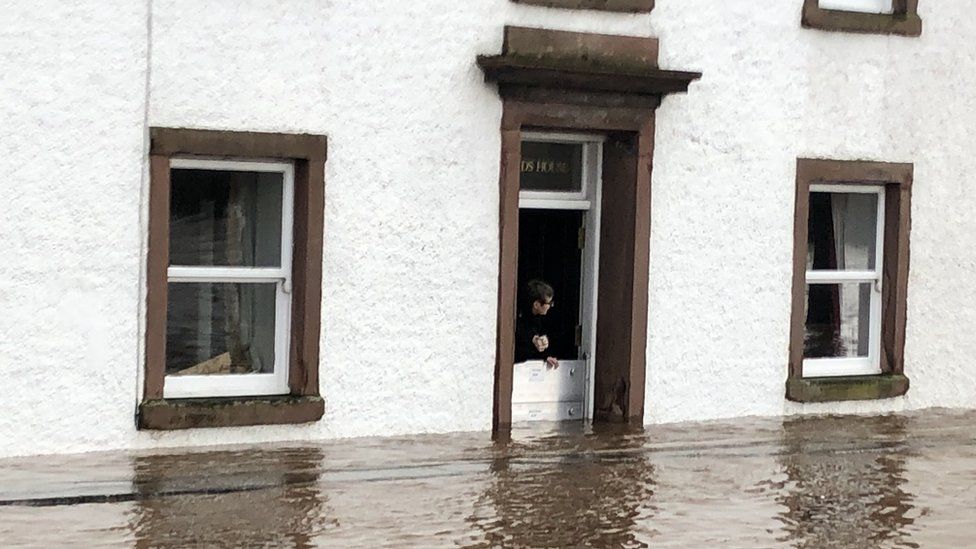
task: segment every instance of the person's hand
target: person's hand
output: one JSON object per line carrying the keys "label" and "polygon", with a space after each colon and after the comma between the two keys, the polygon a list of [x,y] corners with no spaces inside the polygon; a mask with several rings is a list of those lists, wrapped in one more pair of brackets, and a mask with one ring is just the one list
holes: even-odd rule
{"label": "person's hand", "polygon": [[557,358],[553,357],[549,357],[546,359],[547,367],[553,369],[558,369],[559,365],[559,362]]}
{"label": "person's hand", "polygon": [[547,336],[543,335],[537,335],[532,337],[532,341],[534,345],[538,352],[542,352],[546,350],[549,346],[549,342]]}

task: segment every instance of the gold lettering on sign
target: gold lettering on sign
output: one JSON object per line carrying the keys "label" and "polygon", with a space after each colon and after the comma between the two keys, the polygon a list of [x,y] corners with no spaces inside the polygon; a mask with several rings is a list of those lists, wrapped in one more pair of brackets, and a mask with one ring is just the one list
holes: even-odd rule
{"label": "gold lettering on sign", "polygon": [[523,159],[521,162],[521,173],[528,173],[557,174],[563,175],[571,173],[570,164],[565,162],[546,159]]}

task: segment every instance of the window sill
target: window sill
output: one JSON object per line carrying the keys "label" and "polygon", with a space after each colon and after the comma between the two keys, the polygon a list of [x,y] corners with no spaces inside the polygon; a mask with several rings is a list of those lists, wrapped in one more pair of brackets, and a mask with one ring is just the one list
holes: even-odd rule
{"label": "window sill", "polygon": [[231,398],[151,400],[142,403],[139,408],[138,427],[143,430],[171,430],[262,425],[310,423],[318,420],[324,415],[324,400],[320,397],[272,396],[270,397],[243,397]]}
{"label": "window sill", "polygon": [[893,398],[906,394],[909,388],[909,379],[903,375],[874,375],[868,376],[805,378],[792,378],[787,381],[786,396],[789,401],[808,403],[846,401],[875,400]]}
{"label": "window sill", "polygon": [[512,0],[517,3],[547,7],[570,9],[587,9],[614,12],[637,13],[647,13],[651,12],[654,6],[654,0]]}
{"label": "window sill", "polygon": [[919,37],[922,32],[922,20],[916,13],[886,14],[875,14],[826,9],[819,8],[815,1],[808,1],[803,10],[802,19],[802,27],[830,31],[875,34],[887,34],[911,37]]}

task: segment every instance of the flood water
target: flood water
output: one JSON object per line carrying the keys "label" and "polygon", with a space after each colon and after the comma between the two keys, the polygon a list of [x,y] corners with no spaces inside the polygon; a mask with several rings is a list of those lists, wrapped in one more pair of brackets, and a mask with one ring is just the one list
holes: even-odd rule
{"label": "flood water", "polygon": [[132,454],[115,453],[0,461],[0,547],[128,546],[151,547],[215,546],[366,547],[699,547],[717,543],[724,547],[971,547],[976,545],[976,413],[941,410],[891,416],[758,419],[648,427],[642,432],[545,426],[516,430],[509,441],[492,443],[485,434],[354,440],[312,445],[306,443]]}

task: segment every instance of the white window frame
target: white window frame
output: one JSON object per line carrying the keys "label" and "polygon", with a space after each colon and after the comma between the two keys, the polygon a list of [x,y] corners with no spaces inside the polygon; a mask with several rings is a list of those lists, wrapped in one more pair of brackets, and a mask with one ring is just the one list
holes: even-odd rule
{"label": "white window frame", "polygon": [[892,14],[894,11],[894,4],[893,0],[819,0],[818,4],[821,9],[863,13],[880,14]]}
{"label": "white window frame", "polygon": [[589,187],[595,179],[592,172],[598,169],[601,151],[601,145],[606,138],[584,134],[525,132],[522,135],[522,142],[527,141],[560,144],[582,145],[581,182],[581,187],[579,191],[519,191],[519,208],[562,209],[588,210],[591,206],[591,195]]}
{"label": "white window frame", "polygon": [[802,373],[803,377],[826,377],[881,374],[881,348],[882,296],[883,273],[885,188],[881,186],[830,184],[816,184],[810,186],[809,193],[872,194],[877,195],[877,213],[875,263],[874,270],[806,270],[805,282],[808,288],[811,284],[871,283],[872,287],[869,316],[869,351],[867,357],[837,358],[803,358]]}
{"label": "white window frame", "polygon": [[182,169],[282,173],[281,258],[279,267],[168,266],[168,283],[276,283],[274,352],[275,360],[273,374],[164,376],[164,398],[189,398],[255,396],[282,394],[289,393],[288,379],[291,308],[294,198],[294,165],[287,162],[174,158],[170,160],[170,169]]}

